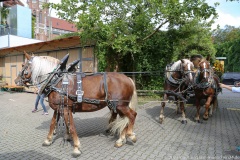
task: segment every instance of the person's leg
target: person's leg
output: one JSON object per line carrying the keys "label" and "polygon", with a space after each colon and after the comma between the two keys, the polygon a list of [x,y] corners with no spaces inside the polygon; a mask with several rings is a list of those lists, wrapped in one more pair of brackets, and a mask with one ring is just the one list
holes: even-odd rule
{"label": "person's leg", "polygon": [[39,98],[40,100],[40,95],[38,93],[35,101],[35,110],[39,109],[38,108]]}
{"label": "person's leg", "polygon": [[40,102],[45,113],[47,112],[46,106],[44,104],[44,99],[45,95],[43,94],[42,93],[40,100]]}
{"label": "person's leg", "polygon": [[38,105],[40,97],[37,93],[37,96],[35,102],[35,106],[33,110],[32,109],[33,114],[35,111],[36,113],[38,109]]}

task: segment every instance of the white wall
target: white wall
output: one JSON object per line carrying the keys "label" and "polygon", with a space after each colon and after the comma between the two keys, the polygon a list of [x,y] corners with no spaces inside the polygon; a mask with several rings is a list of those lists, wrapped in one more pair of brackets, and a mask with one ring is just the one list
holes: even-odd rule
{"label": "white wall", "polygon": [[[14,47],[24,45],[31,44],[35,43],[42,42],[42,41],[34,39],[25,38],[12,35],[9,35],[10,43],[10,47]],[[4,35],[6,36],[0,36],[0,48],[5,48],[9,47],[8,44],[8,35]]]}

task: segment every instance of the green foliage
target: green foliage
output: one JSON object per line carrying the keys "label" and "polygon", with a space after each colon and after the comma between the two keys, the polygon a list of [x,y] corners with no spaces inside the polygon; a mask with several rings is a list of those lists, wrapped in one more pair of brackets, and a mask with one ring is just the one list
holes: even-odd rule
{"label": "green foliage", "polygon": [[[160,0],[137,0],[133,1],[113,0],[91,0],[87,1],[67,0],[62,0],[60,4],[56,4],[50,3],[45,6],[51,7],[59,11],[58,14],[61,18],[75,23],[78,29],[83,31],[79,33],[82,44],[95,43],[95,51],[98,61],[99,71],[121,71],[125,72],[142,71],[162,71],[166,64],[181,57],[198,52],[205,54],[209,53],[214,55],[214,50],[211,44],[208,27],[210,27],[216,15],[215,8],[207,5],[204,0],[194,1],[182,0],[184,1],[170,0],[166,1]],[[157,89],[162,87],[162,79],[163,75],[148,77],[141,75],[136,75],[136,81],[141,88]],[[183,44],[185,41],[187,44]],[[198,35],[200,33],[203,35]]]}
{"label": "green foliage", "polygon": [[2,7],[1,9],[0,7],[1,17],[1,24],[5,25],[5,21],[7,18],[9,13],[9,9],[6,7]]}
{"label": "green foliage", "polygon": [[188,22],[184,25],[180,26],[180,27],[176,32],[175,36],[176,36],[177,41],[175,41],[175,47],[174,52],[176,60],[179,59],[183,58],[187,58],[195,54],[200,54],[205,57],[210,54],[213,60],[214,59],[216,51],[212,42],[211,34],[209,24],[205,22],[199,23],[196,18],[193,20]]}
{"label": "green foliage", "polygon": [[60,39],[70,37],[79,36],[79,33],[78,32],[74,32],[72,33],[67,33],[56,37],[53,39]]}
{"label": "green foliage", "polygon": [[216,56],[221,57],[226,57],[227,59],[225,62],[225,71],[234,72],[239,72],[240,70],[240,27],[238,28],[236,28],[232,26],[225,26],[225,28],[216,30],[213,32],[214,44],[217,51]]}
{"label": "green foliage", "polygon": [[35,29],[36,17],[34,16],[32,16],[32,38],[35,38]]}

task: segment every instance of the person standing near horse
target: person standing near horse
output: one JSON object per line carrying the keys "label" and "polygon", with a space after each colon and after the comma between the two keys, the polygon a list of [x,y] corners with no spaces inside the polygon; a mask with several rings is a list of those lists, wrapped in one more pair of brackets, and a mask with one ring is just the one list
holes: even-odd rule
{"label": "person standing near horse", "polygon": [[228,85],[222,84],[224,83],[219,83],[219,84],[221,88],[225,88],[235,93],[240,93],[240,82],[239,82],[235,85],[239,87],[232,86],[234,87],[232,87]]}
{"label": "person standing near horse", "polygon": [[42,115],[48,115],[48,112],[44,103],[44,99],[45,95],[43,92],[40,96],[39,93],[39,91],[41,87],[40,85],[36,86],[38,87],[37,91],[34,93],[37,93],[37,97],[35,103],[35,107],[33,111],[31,112],[34,113],[38,111],[38,106],[40,100],[40,102],[42,107],[44,111],[43,111]]}

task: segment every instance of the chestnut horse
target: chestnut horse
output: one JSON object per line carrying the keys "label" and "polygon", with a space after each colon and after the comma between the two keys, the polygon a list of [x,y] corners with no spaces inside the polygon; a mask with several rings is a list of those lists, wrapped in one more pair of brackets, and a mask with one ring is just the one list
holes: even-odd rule
{"label": "chestnut horse", "polygon": [[161,104],[160,119],[160,123],[163,123],[165,116],[164,118],[164,113],[165,101],[172,96],[175,98],[173,99],[179,101],[175,103],[177,104],[177,112],[180,104],[180,108],[182,115],[182,121],[180,121],[184,124],[187,123],[186,116],[185,117],[184,101],[187,99],[183,98],[186,96],[186,91],[190,88],[193,81],[193,69],[194,65],[193,64],[190,60],[186,59],[182,59],[175,62],[171,65],[167,65],[166,67],[164,85],[164,89],[165,91],[164,96],[164,100]]}
{"label": "chestnut horse", "polygon": [[[194,78],[195,83],[194,85],[195,99],[197,112],[195,118],[195,119],[199,124],[200,122],[200,101],[202,100],[206,100],[205,105],[205,111],[203,117],[204,120],[208,120],[209,116],[212,116],[212,113],[215,108],[216,110],[217,104],[218,106],[217,96],[221,89],[219,86],[220,81],[219,77],[215,74],[214,75],[214,71],[210,65],[209,61],[210,59],[210,57],[206,58],[208,59],[203,59],[199,64],[199,68]],[[212,108],[211,106],[212,104]]]}
{"label": "chestnut horse", "polygon": [[[53,68],[45,68],[43,63],[37,63],[34,59],[38,56],[32,57],[25,52],[25,56],[28,61],[25,65],[29,67],[23,67],[22,73],[26,73],[20,79],[27,77],[31,77],[31,82],[36,82],[36,79],[49,73],[54,75],[53,80],[44,82],[50,83],[50,92],[48,95],[49,106],[54,110],[49,132],[47,138],[42,145],[47,146],[51,145],[56,124],[59,119],[59,114],[63,113],[63,118],[65,122],[67,137],[71,136],[73,140],[74,144],[73,156],[79,156],[81,153],[79,149],[80,147],[80,143],[74,123],[72,114],[75,112],[91,112],[96,111],[108,106],[112,114],[109,122],[109,126],[108,130],[114,133],[119,133],[119,139],[115,142],[115,147],[121,147],[125,142],[127,136],[132,142],[136,143],[136,137],[133,131],[133,129],[136,117],[137,97],[135,85],[131,78],[115,72],[104,73],[100,73],[89,75],[85,75],[84,73],[52,72]],[[78,97],[76,95],[79,91],[79,83],[82,83],[82,90],[84,93],[82,97],[82,102],[78,102]],[[63,84],[67,84],[66,90],[63,93]],[[81,74],[81,81],[77,78]],[[17,84],[19,79],[14,82]],[[38,57],[39,61],[44,61],[39,58]],[[64,83],[67,79],[68,83]]]}

